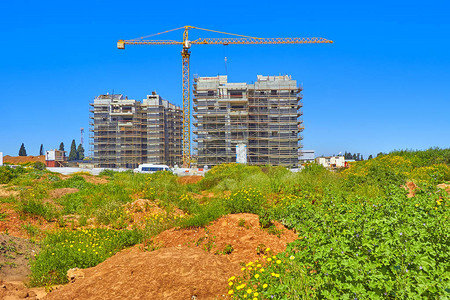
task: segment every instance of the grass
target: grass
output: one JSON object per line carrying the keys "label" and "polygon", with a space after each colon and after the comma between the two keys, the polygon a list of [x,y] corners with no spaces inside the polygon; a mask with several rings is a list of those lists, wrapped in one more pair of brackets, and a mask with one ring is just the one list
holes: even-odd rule
{"label": "grass", "polygon": [[[240,300],[246,296],[261,299],[309,299],[313,298],[328,299],[406,299],[424,298],[433,299],[450,296],[449,281],[449,196],[445,191],[436,188],[437,183],[450,182],[449,149],[433,149],[422,151],[398,151],[367,161],[357,162],[348,170],[331,172],[315,164],[307,165],[302,172],[292,173],[283,168],[266,166],[259,167],[230,164],[213,167],[199,183],[180,186],[176,176],[163,171],[151,175],[106,171],[101,174],[109,181],[104,184],[90,184],[78,173],[64,180],[48,172],[34,169],[0,169],[0,179],[16,186],[21,192],[19,199],[11,198],[1,200],[16,203],[16,207],[24,216],[39,216],[48,221],[72,228],[49,233],[31,225],[23,225],[30,236],[43,239],[41,243],[43,248],[32,267],[32,284],[45,285],[66,282],[65,273],[68,268],[94,266],[121,249],[143,241],[147,250],[157,249],[152,239],[162,231],[173,227],[186,228],[202,227],[228,213],[253,213],[258,215],[261,225],[269,232],[276,235],[282,234],[272,225],[275,220],[298,233],[300,239],[289,245],[287,252],[274,255],[261,243],[257,250],[262,259],[247,264],[229,283],[230,296]],[[148,199],[161,208],[161,213],[148,212],[143,226],[130,231],[131,219],[124,205],[137,199]],[[223,249],[215,249],[214,237],[197,242],[209,252],[225,255],[234,252],[231,244]],[[48,201],[49,190],[64,187],[78,188],[78,192],[66,195],[53,201]],[[407,181],[414,181],[419,187],[414,198],[407,198],[407,191],[399,187]],[[66,215],[77,215],[78,223],[69,224],[63,220]],[[79,229],[87,225],[95,227],[107,226],[111,229]],[[197,198],[203,192],[216,194],[211,198]],[[238,221],[238,226],[246,227],[244,219]]]}
{"label": "grass", "polygon": [[73,267],[86,268],[94,266],[98,264],[122,249],[138,243],[142,241],[142,236],[141,232],[135,230],[131,231],[127,230],[90,229],[88,230],[79,230],[73,231],[65,230],[49,234],[46,237],[41,243],[42,247],[41,251],[34,261],[31,262],[31,266],[32,274],[30,280],[31,286],[43,286],[57,284],[67,283],[66,272]]}

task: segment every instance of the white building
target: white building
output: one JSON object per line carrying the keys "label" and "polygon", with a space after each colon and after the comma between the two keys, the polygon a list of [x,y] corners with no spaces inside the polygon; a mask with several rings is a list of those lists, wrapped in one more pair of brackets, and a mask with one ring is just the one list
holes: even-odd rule
{"label": "white building", "polygon": [[303,150],[303,148],[300,152],[299,161],[301,163],[310,163],[315,161],[315,150]]}
{"label": "white building", "polygon": [[340,168],[345,167],[345,157],[343,156],[332,156],[328,157],[320,157],[316,158],[316,163],[323,165],[326,168]]}
{"label": "white building", "polygon": [[3,166],[3,154],[4,153],[0,152],[0,166]]}

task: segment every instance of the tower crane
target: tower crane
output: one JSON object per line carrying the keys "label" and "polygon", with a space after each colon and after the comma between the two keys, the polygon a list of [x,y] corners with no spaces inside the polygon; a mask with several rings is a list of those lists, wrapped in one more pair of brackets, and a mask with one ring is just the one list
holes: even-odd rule
{"label": "tower crane", "polygon": [[[117,49],[125,49],[125,45],[182,45],[182,49],[181,53],[182,59],[182,83],[183,105],[183,141],[182,146],[183,162],[183,166],[189,167],[191,158],[190,135],[190,52],[191,45],[222,45],[245,44],[303,44],[326,43],[333,43],[333,41],[317,37],[289,38],[261,38],[242,35],[201,28],[192,26],[185,26],[154,34],[129,40],[119,40],[117,43]],[[198,38],[193,40],[189,40],[188,35],[190,29],[195,29],[224,34],[230,35],[234,37],[216,38]],[[170,32],[184,29],[182,41],[172,40],[155,40],[147,38]]]}

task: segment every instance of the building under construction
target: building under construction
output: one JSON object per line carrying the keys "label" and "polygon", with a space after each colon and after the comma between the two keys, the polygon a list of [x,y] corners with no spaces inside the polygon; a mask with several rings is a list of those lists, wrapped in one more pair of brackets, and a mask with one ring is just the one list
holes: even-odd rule
{"label": "building under construction", "polygon": [[182,155],[182,112],[181,108],[172,104],[153,93],[141,102],[124,97],[120,94],[109,94],[97,96],[91,104],[91,141],[94,163],[97,167],[110,168],[134,168],[143,163],[166,164],[170,166],[181,163]]}
{"label": "building under construction", "polygon": [[249,165],[279,165],[289,167],[298,167],[298,155],[301,145],[303,125],[301,118],[301,94],[302,88],[289,76],[264,76],[258,75],[256,82],[252,84],[240,83],[228,83],[227,76],[207,77],[200,77],[194,78],[194,114],[197,138],[198,166],[206,165],[211,166],[223,163],[236,162],[237,158],[244,156]]}

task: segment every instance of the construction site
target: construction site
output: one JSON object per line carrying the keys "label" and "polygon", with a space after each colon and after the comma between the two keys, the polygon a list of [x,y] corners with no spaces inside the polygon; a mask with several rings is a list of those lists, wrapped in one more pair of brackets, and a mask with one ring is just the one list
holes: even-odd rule
{"label": "construction site", "polygon": [[97,96],[90,105],[91,119],[90,126],[91,150],[93,154],[93,163],[100,168],[136,168],[139,164],[148,163],[174,165],[181,163],[182,151],[181,147],[182,135],[182,113],[181,108],[171,103],[154,92],[141,102],[136,100],[129,99],[121,94],[107,94]]}
{"label": "construction site", "polygon": [[[301,133],[303,129],[301,117],[301,87],[297,86],[297,82],[287,75],[283,76],[266,76],[258,75],[255,84],[237,83],[227,82],[227,76],[205,77],[194,78],[194,110],[196,142],[198,165],[214,166],[223,163],[242,162],[251,165],[278,165],[293,168],[298,166],[298,152],[301,147]],[[239,157],[244,157],[240,161]]]}

